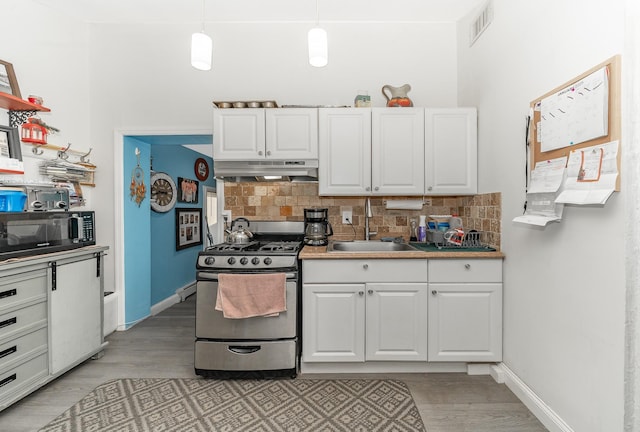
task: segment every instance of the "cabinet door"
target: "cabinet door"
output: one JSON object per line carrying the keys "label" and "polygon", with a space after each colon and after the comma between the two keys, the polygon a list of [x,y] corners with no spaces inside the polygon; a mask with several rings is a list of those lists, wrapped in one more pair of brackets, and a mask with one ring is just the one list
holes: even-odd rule
{"label": "cabinet door", "polygon": [[423,195],[425,182],[424,175],[424,108],[372,108],[372,194],[377,195]]}
{"label": "cabinet door", "polygon": [[365,284],[304,284],[303,289],[303,362],[363,362],[365,357],[364,352]]}
{"label": "cabinet door", "polygon": [[304,160],[318,158],[318,116],[316,108],[282,108],[265,110],[266,132],[266,157],[279,160],[286,159]]}
{"label": "cabinet door", "polygon": [[319,195],[369,195],[371,190],[371,108],[348,108],[330,109],[319,109]]}
{"label": "cabinet door", "polygon": [[400,360],[427,361],[427,315],[428,287],[426,283],[382,284],[371,283],[366,285],[367,292],[366,317],[366,360]]}
{"label": "cabinet door", "polygon": [[213,153],[214,159],[223,160],[253,160],[265,158],[265,110],[260,108],[250,109],[214,109]]}
{"label": "cabinet door", "polygon": [[428,344],[429,361],[486,362],[502,361],[502,284],[498,283],[430,283],[429,309]]}
{"label": "cabinet door", "polygon": [[436,108],[425,108],[425,194],[430,195],[465,195],[477,193],[477,114],[475,108],[452,108],[448,109]]}
{"label": "cabinet door", "polygon": [[85,359],[100,348],[102,344],[102,307],[103,301],[102,278],[98,275],[100,255],[96,258],[92,255],[87,257],[60,261],[51,267],[50,306],[50,329],[51,373],[55,374],[76,363]]}

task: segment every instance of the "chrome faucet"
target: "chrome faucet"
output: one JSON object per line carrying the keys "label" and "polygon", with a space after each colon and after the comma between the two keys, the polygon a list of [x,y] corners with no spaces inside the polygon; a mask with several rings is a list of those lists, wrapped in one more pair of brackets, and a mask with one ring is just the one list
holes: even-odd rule
{"label": "chrome faucet", "polygon": [[377,235],[377,231],[369,231],[369,219],[373,216],[371,207],[370,198],[367,197],[365,203],[365,240],[370,240],[370,237],[373,236]]}

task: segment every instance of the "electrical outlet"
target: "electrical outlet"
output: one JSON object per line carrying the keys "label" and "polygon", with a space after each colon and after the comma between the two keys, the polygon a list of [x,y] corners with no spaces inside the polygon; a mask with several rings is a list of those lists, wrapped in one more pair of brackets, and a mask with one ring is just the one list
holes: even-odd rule
{"label": "electrical outlet", "polygon": [[342,224],[348,224],[353,222],[352,215],[352,210],[343,210],[342,213]]}
{"label": "electrical outlet", "polygon": [[231,210],[222,210],[223,224],[228,225],[230,228],[230,225],[232,221],[232,215]]}

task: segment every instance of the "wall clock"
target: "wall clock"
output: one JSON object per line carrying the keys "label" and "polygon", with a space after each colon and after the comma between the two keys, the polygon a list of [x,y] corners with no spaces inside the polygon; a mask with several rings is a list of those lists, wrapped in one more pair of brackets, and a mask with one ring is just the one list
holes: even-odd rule
{"label": "wall clock", "polygon": [[201,181],[206,181],[209,176],[209,166],[206,160],[202,158],[198,158],[195,163],[194,167],[194,171],[197,178]]}
{"label": "wall clock", "polygon": [[151,197],[150,201],[152,210],[163,213],[172,209],[176,203],[177,197],[177,191],[175,183],[171,177],[167,174],[162,172],[156,172],[151,175]]}

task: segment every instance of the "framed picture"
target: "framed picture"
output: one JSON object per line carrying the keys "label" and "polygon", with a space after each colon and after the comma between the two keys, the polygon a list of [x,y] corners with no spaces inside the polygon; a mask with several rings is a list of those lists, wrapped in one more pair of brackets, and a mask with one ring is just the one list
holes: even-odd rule
{"label": "framed picture", "polygon": [[187,179],[178,176],[178,183],[177,187],[178,191],[178,202],[187,203],[193,204],[198,203],[199,182],[195,180]]}
{"label": "framed picture", "polygon": [[0,59],[0,92],[8,93],[21,99],[21,95],[16,77],[12,64],[4,61]]}
{"label": "framed picture", "polygon": [[18,128],[9,127],[0,125],[0,157],[3,157],[15,159],[22,161],[22,157],[20,141],[18,130]]}
{"label": "framed picture", "polygon": [[209,166],[207,162],[204,158],[198,158],[195,163],[194,168],[194,172],[198,180],[202,181],[206,181],[209,176],[210,171]]}
{"label": "framed picture", "polygon": [[198,208],[175,208],[176,228],[176,250],[181,250],[190,247],[203,244],[201,232],[202,209]]}

